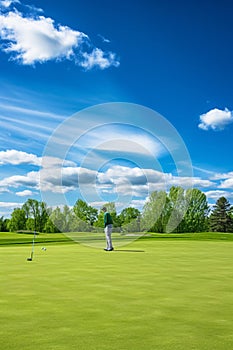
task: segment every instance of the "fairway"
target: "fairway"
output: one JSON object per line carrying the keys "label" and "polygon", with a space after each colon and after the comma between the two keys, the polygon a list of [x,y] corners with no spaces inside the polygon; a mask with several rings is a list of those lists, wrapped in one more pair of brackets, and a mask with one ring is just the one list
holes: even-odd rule
{"label": "fairway", "polygon": [[111,253],[78,244],[47,245],[47,251],[41,251],[42,245],[36,244],[35,261],[27,262],[30,251],[30,246],[21,245],[0,247],[1,281],[0,288],[1,318],[0,337],[2,350],[67,350],[71,349],[86,350],[136,349],[180,350],[186,349],[207,350],[229,350],[233,348],[233,242],[181,240],[161,240],[150,238],[136,241]]}

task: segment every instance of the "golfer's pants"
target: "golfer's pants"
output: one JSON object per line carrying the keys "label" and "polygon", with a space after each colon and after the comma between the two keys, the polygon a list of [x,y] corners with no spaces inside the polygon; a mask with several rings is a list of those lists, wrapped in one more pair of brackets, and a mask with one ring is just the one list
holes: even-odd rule
{"label": "golfer's pants", "polygon": [[110,224],[106,226],[104,230],[105,233],[107,246],[106,249],[112,249],[112,242],[111,238],[112,230],[112,225]]}

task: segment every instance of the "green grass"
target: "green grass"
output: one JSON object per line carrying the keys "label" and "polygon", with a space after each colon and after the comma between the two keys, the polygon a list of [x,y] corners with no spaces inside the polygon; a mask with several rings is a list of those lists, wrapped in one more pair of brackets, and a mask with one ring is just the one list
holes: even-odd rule
{"label": "green grass", "polygon": [[[0,232],[0,246],[18,244],[32,244],[33,234],[26,234],[7,232]],[[46,234],[42,234],[36,235],[36,243],[43,243],[50,244],[48,243],[56,244],[54,243],[60,244],[67,243],[71,243],[70,239],[66,236],[62,234]]]}
{"label": "green grass", "polygon": [[[201,240],[220,240],[233,241],[233,233],[213,232],[201,232],[199,233],[177,233],[173,234],[169,233],[170,234],[166,234],[150,233],[149,237],[153,237],[159,239],[165,239],[163,238],[170,239],[181,239],[196,240],[200,241]],[[146,235],[144,238],[148,236]]]}
{"label": "green grass", "polygon": [[34,260],[30,262],[25,260],[30,254],[30,246],[22,244],[0,246],[0,308],[0,329],[1,349],[8,350],[45,350],[145,350],[229,350],[233,348],[233,243],[229,241],[215,240],[161,239],[146,238],[134,242],[111,253],[78,244],[46,244],[47,251],[42,251],[43,242],[37,243]]}
{"label": "green grass", "polygon": [[[123,246],[139,238],[142,239],[149,239],[154,238],[158,240],[162,239],[171,240],[199,240],[218,240],[233,241],[233,233],[207,232],[203,232],[199,233],[182,233],[170,234],[147,233],[145,234],[141,233],[137,233],[125,235],[114,233],[113,238],[118,246]],[[73,240],[80,243],[99,248],[103,246],[105,239],[103,233],[99,233],[73,232],[75,233],[59,234],[48,234],[42,233],[36,236],[35,243],[54,244],[62,244],[73,243]],[[32,244],[33,234],[29,234],[6,232],[0,232],[0,246],[6,245],[19,244]]]}

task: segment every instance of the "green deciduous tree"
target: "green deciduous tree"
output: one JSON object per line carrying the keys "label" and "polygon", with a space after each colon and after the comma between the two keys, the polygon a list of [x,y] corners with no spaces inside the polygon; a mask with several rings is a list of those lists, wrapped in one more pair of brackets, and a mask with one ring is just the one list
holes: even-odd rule
{"label": "green deciduous tree", "polygon": [[35,229],[35,220],[33,218],[29,217],[26,222],[26,229],[29,231],[34,231],[34,230],[36,231],[40,231]]}
{"label": "green deciduous tree", "polygon": [[56,232],[70,232],[71,229],[72,219],[74,216],[74,214],[72,210],[66,205],[65,205],[62,210],[60,207],[55,208],[51,213],[49,219],[53,224],[55,226],[54,229],[57,228],[58,231]]}
{"label": "green deciduous tree", "polygon": [[122,231],[125,232],[139,232],[140,230],[140,212],[138,209],[131,207],[127,207],[129,208],[124,208],[121,212],[119,216],[118,216]]}
{"label": "green deciduous tree", "polygon": [[52,221],[50,217],[49,217],[46,222],[44,228],[44,232],[49,233],[57,233],[61,232],[59,228],[57,227],[56,226],[53,221]]}
{"label": "green deciduous tree", "polygon": [[0,232],[5,232],[9,231],[8,224],[9,226],[9,221],[11,220],[7,219],[6,220],[3,216],[1,217],[0,218]]}
{"label": "green deciduous tree", "polygon": [[140,214],[140,211],[138,209],[131,207],[127,207],[129,208],[124,208],[121,212],[119,216],[119,217],[121,224],[122,225],[130,223],[132,220],[137,219]]}
{"label": "green deciduous tree", "polygon": [[185,194],[186,208],[187,208],[183,221],[183,227],[184,231],[182,232],[203,232],[207,230],[207,219],[209,211],[209,208],[206,196],[203,192],[198,189],[188,189]]}
{"label": "green deciduous tree", "polygon": [[26,215],[24,210],[19,208],[15,208],[12,213],[11,216],[11,218],[8,223],[8,227],[11,232],[15,231],[24,230],[26,229]]}
{"label": "green deciduous tree", "polygon": [[170,189],[168,196],[170,208],[170,213],[169,220],[167,226],[166,231],[171,232],[184,232],[185,229],[183,219],[187,208],[187,204],[185,198],[185,191],[182,187],[178,186],[177,187],[173,186]]}
{"label": "green deciduous tree", "polygon": [[100,209],[96,222],[95,220],[94,227],[96,227],[103,228],[104,226],[104,212],[101,210]]}
{"label": "green deciduous tree", "polygon": [[[30,226],[30,229],[42,232],[44,231],[44,228],[48,218],[47,208],[46,203],[37,201],[37,200],[32,199],[28,199],[22,208],[25,212],[27,220],[32,219],[29,224],[28,222],[26,226]],[[32,222],[33,219],[33,224]],[[34,226],[33,228],[31,227]]]}
{"label": "green deciduous tree", "polygon": [[198,232],[205,231],[207,227],[208,205],[206,197],[204,193],[197,189],[189,189],[185,191],[183,188],[172,186],[168,194],[164,191],[156,191],[151,194],[143,209],[142,216],[142,221],[144,230],[163,233],[164,232]]}
{"label": "green deciduous tree", "polygon": [[84,201],[80,199],[75,203],[73,210],[77,217],[83,221],[89,223],[87,224],[93,225],[94,223],[97,219],[98,214],[98,210],[89,205]]}
{"label": "green deciduous tree", "polygon": [[151,193],[151,194],[148,200],[144,206],[143,209],[141,222],[142,230],[157,232],[161,233],[166,232],[166,225],[167,225],[171,210],[170,203],[169,199],[165,191],[155,191]]}
{"label": "green deciduous tree", "polygon": [[186,191],[181,187],[172,187],[169,193],[169,197],[171,209],[171,215],[169,221],[169,231],[182,233],[183,232],[199,232],[206,231],[208,227],[207,221],[209,209],[207,199],[205,194],[201,191],[197,189],[187,189]]}
{"label": "green deciduous tree", "polygon": [[62,208],[57,207],[52,211],[46,224],[46,228],[47,228],[46,232],[78,232],[76,231],[83,232],[90,231],[90,224],[84,221],[77,217],[73,210],[66,205]]}
{"label": "green deciduous tree", "polygon": [[228,201],[225,197],[220,197],[217,201],[215,205],[213,206],[213,210],[210,216],[209,222],[210,226],[210,229],[215,232],[233,232],[233,220],[231,214],[233,209]]}

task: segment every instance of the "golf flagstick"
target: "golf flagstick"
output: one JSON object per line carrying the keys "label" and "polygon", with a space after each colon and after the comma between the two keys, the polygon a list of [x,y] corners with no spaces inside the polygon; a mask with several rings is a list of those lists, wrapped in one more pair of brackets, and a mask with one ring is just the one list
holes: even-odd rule
{"label": "golf flagstick", "polygon": [[32,247],[31,254],[30,258],[27,258],[27,261],[32,261],[33,260],[34,250],[35,243],[36,231],[34,230],[33,240],[32,243]]}

